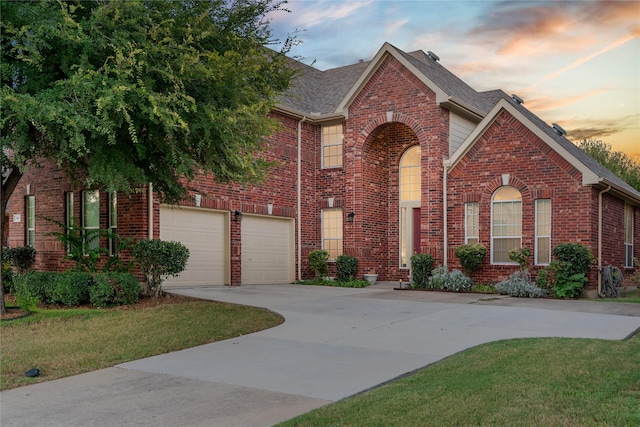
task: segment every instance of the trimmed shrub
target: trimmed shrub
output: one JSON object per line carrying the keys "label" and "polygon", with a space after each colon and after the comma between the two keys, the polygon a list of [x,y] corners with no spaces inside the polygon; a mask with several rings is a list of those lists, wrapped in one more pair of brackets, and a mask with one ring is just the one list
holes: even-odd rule
{"label": "trimmed shrub", "polygon": [[440,266],[432,271],[432,274],[429,280],[428,287],[434,289],[442,289],[450,291],[457,292],[468,290],[471,290],[472,286],[472,282],[470,278],[466,276],[459,270],[455,269],[450,272],[446,266]]}
{"label": "trimmed shrub", "polygon": [[314,274],[316,279],[319,279],[327,275],[328,269],[328,263],[329,253],[325,250],[314,250],[309,253],[308,257],[309,267]]}
{"label": "trimmed shrub", "polygon": [[151,240],[140,240],[133,246],[132,255],[145,277],[145,282],[143,290],[144,294],[149,294],[151,290],[155,290],[155,297],[159,296],[162,291],[162,284],[163,280],[170,276],[175,277],[185,269],[189,256],[189,250],[181,243],[173,241]]}
{"label": "trimmed shrub", "polygon": [[11,266],[6,262],[2,262],[1,272],[2,276],[2,281],[3,289],[5,293],[10,293],[14,291],[13,280],[14,275]]}
{"label": "trimmed shrub", "polygon": [[107,273],[98,273],[93,275],[93,284],[89,289],[89,298],[91,303],[97,307],[106,307],[131,304],[137,301],[140,293],[140,281],[134,276],[127,273],[120,273],[111,272]]}
{"label": "trimmed shrub", "polygon": [[429,283],[429,279],[432,273],[434,261],[433,257],[429,254],[415,254],[410,258],[411,268],[411,276],[412,286],[415,288],[426,288]]}
{"label": "trimmed shrub", "polygon": [[17,297],[26,296],[36,297],[41,302],[51,304],[53,300],[53,292],[56,285],[57,277],[59,273],[53,272],[29,272],[22,275],[17,275],[13,278],[16,295]]}
{"label": "trimmed shrub", "polygon": [[462,267],[467,275],[470,276],[472,272],[478,270],[481,266],[486,256],[487,250],[485,246],[477,243],[471,244],[464,244],[455,249],[455,255],[460,261]]}
{"label": "trimmed shrub", "polygon": [[528,270],[521,270],[515,272],[506,279],[500,282],[494,286],[499,293],[509,295],[516,297],[524,297],[535,298],[545,296],[546,291],[533,284]]}
{"label": "trimmed shrub", "polygon": [[582,273],[586,276],[595,259],[588,247],[579,243],[565,243],[554,246],[553,254],[556,259],[565,263],[561,267],[566,270],[565,273],[567,277]]}
{"label": "trimmed shrub", "polygon": [[336,268],[337,280],[341,282],[347,282],[351,280],[356,277],[358,268],[358,261],[356,257],[349,255],[344,254],[337,257],[336,262]]}
{"label": "trimmed shrub", "polygon": [[519,264],[521,270],[529,269],[528,268],[529,257],[531,256],[531,249],[524,247],[523,248],[511,250],[508,255],[510,260]]}
{"label": "trimmed shrub", "polygon": [[93,282],[91,273],[83,272],[71,272],[57,273],[55,284],[52,291],[51,299],[53,304],[58,304],[68,306],[78,306],[89,302],[89,290]]}
{"label": "trimmed shrub", "polygon": [[22,247],[18,247],[7,249],[3,249],[3,259],[5,256],[4,254],[6,250],[6,257],[10,264],[18,269],[18,273],[23,274],[30,270],[32,266],[35,261],[36,251],[33,247],[27,246]]}

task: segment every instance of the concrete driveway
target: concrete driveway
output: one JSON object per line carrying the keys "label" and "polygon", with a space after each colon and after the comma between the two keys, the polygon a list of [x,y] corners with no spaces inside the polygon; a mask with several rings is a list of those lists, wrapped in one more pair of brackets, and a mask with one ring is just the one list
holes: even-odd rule
{"label": "concrete driveway", "polygon": [[1,393],[0,419],[2,426],[268,426],[371,388],[476,345],[497,340],[525,337],[576,337],[618,340],[626,338],[640,328],[640,305],[599,302],[531,300],[480,295],[392,290],[393,284],[386,283],[363,289],[352,289],[287,285],[273,285],[179,289],[175,293],[201,298],[269,308],[283,315],[287,321],[278,327],[250,335],[127,363],[99,371],[11,390]]}

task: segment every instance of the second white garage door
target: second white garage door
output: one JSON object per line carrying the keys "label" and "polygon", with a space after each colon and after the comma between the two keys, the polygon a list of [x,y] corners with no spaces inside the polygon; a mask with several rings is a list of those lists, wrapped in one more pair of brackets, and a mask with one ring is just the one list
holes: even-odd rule
{"label": "second white garage door", "polygon": [[241,224],[242,254],[242,284],[281,284],[294,282],[294,264],[293,219],[245,215]]}
{"label": "second white garage door", "polygon": [[163,285],[167,287],[176,286],[187,286],[220,285],[228,284],[229,260],[228,213],[204,209],[164,207],[160,208],[160,239],[168,241],[177,241],[185,245],[189,249],[190,254],[186,269],[177,277],[167,279]]}

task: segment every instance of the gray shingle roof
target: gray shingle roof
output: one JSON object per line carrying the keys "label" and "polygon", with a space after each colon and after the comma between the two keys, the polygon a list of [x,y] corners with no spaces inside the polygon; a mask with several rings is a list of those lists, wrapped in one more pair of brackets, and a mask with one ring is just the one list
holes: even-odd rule
{"label": "gray shingle roof", "polygon": [[[472,107],[486,116],[501,98],[510,103],[529,120],[596,175],[633,194],[640,200],[640,193],[607,169],[577,146],[553,130],[553,128],[501,90],[478,92],[426,54],[421,50],[409,53],[393,47],[403,59],[409,63],[450,97]],[[280,98],[281,105],[303,114],[318,115],[334,113],[370,64],[369,60],[350,65],[322,71],[292,60],[292,66],[296,67],[300,72],[289,91]]]}

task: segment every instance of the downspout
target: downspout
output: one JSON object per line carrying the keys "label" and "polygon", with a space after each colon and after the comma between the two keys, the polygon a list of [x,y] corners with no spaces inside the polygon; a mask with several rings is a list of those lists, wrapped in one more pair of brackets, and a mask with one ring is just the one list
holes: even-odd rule
{"label": "downspout", "polygon": [[149,183],[148,186],[148,239],[151,240],[154,238],[153,231],[153,187],[152,183]]}
{"label": "downspout", "polygon": [[598,275],[597,292],[599,296],[601,294],[602,284],[602,273],[601,275],[602,267],[602,219],[603,215],[602,210],[602,206],[603,194],[611,190],[611,185],[609,185],[607,189],[600,191],[598,196],[599,200],[598,223]]}
{"label": "downspout", "polygon": [[302,248],[301,239],[302,235],[301,216],[301,162],[302,150],[301,145],[302,139],[301,135],[302,127],[302,123],[306,120],[306,116],[303,116],[301,120],[298,121],[297,138],[297,242],[298,251],[297,276],[298,280],[302,280]]}
{"label": "downspout", "polygon": [[449,159],[443,159],[443,244],[444,248],[443,261],[443,265],[448,265],[448,209],[447,196],[448,178],[447,180],[448,173],[448,169],[450,165]]}

